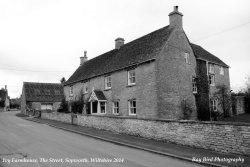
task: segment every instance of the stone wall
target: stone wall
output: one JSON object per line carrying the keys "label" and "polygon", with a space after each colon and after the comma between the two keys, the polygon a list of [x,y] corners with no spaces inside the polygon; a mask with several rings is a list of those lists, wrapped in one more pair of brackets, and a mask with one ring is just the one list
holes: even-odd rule
{"label": "stone wall", "polygon": [[[107,130],[120,133],[124,133],[137,136],[180,144],[194,147],[207,149],[214,150],[219,152],[240,154],[250,156],[250,124],[237,123],[214,122],[182,121],[160,120],[154,120],[138,119],[123,117],[118,118],[116,117],[100,116],[96,116],[78,115],[78,119],[77,124],[83,126],[90,127]],[[57,120],[67,122],[64,120],[70,121],[70,114],[43,113],[42,118]]]}
{"label": "stone wall", "polygon": [[70,114],[66,114],[55,112],[45,112],[45,111],[41,113],[41,118],[53,120],[59,121],[67,123],[71,123],[71,116]]}

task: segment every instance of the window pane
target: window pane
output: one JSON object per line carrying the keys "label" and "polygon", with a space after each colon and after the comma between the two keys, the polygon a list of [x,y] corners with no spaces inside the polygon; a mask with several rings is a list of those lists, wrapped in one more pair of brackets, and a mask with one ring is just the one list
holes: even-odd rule
{"label": "window pane", "polygon": [[135,82],[135,70],[132,70],[128,71],[128,84],[134,84]]}

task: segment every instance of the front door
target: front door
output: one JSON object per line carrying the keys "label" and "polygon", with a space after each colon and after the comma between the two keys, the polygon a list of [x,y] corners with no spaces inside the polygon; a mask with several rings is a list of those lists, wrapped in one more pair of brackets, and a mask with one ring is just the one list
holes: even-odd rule
{"label": "front door", "polygon": [[94,101],[93,103],[92,101],[92,113],[97,113],[98,103],[98,101]]}

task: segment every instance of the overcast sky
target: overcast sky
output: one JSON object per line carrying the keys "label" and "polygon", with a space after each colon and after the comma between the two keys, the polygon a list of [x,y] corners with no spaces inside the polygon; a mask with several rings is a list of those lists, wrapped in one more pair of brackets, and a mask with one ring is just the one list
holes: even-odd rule
{"label": "overcast sky", "polygon": [[247,75],[250,75],[250,0],[236,0],[232,1],[224,0],[185,0],[181,1],[175,0],[0,0],[0,88],[7,84],[10,97],[13,98],[20,96],[23,82],[59,82],[63,75],[67,80],[80,64],[80,57],[86,49],[89,59],[90,59],[115,48],[114,40],[118,37],[123,37],[126,43],[165,26],[169,24],[169,19],[168,14],[173,10],[173,6],[178,5],[179,11],[183,13],[183,23],[184,29],[190,41],[201,46],[221,59],[230,66],[230,70],[231,86],[233,90],[241,89],[245,84]]}

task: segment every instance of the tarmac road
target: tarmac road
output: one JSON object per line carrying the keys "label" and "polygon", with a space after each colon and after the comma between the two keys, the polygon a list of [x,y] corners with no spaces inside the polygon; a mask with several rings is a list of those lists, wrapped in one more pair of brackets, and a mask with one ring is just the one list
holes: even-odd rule
{"label": "tarmac road", "polygon": [[54,128],[44,124],[41,124],[25,120],[15,116],[16,112],[0,112],[0,157],[6,166],[15,167],[55,167],[53,166],[67,167],[71,166],[78,167],[78,166],[85,167],[150,167],[188,167],[201,166],[201,165],[177,159],[140,150],[114,144],[102,141],[70,132]]}

